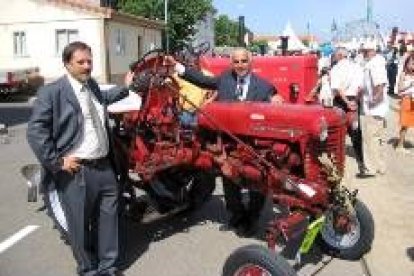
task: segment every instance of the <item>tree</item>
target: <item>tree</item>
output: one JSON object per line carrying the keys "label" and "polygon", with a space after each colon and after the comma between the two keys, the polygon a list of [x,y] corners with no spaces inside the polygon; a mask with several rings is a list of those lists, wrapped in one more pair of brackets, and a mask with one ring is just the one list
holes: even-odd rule
{"label": "tree", "polygon": [[[187,42],[196,31],[195,24],[210,12],[214,12],[214,9],[212,5],[212,0],[169,0],[168,5],[168,24],[167,29],[171,48],[174,49],[182,43]],[[164,20],[164,0],[119,0],[118,5],[120,11],[152,19],[157,19]]]}
{"label": "tree", "polygon": [[236,21],[231,20],[227,15],[220,15],[215,20],[215,44],[218,46],[238,46],[238,30],[239,32],[238,22]]}
{"label": "tree", "polygon": [[265,40],[258,40],[256,41],[252,41],[248,48],[249,48],[250,51],[261,54],[265,54],[267,52],[268,46],[268,42]]}
{"label": "tree", "polygon": [[[234,47],[239,46],[239,25],[238,21],[232,20],[226,15],[219,15],[215,20],[215,42],[216,46],[229,46]],[[251,33],[249,29],[245,25],[245,33]]]}

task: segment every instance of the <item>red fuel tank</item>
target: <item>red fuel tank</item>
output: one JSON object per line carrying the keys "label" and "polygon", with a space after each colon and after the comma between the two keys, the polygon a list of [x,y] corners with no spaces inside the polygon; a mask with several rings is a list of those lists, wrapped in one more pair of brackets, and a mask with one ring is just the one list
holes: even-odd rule
{"label": "red fuel tank", "polygon": [[301,105],[289,104],[277,105],[268,103],[248,102],[214,102],[204,106],[198,116],[198,122],[199,126],[214,130],[226,129],[237,135],[242,135],[259,137],[264,138],[274,138],[297,139],[305,135],[314,135],[317,139],[324,128],[339,126],[343,126],[345,122],[345,118],[344,114],[341,110],[334,108],[329,109],[316,105]]}

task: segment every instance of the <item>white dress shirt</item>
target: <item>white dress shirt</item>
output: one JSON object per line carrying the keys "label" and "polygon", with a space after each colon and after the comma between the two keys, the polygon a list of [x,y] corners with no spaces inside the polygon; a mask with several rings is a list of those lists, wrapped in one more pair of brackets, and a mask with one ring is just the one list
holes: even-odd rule
{"label": "white dress shirt", "polygon": [[336,90],[340,90],[344,92],[345,96],[357,96],[359,90],[363,85],[363,72],[361,67],[357,64],[345,58],[341,60],[332,68],[330,78],[331,76],[331,89]]}
{"label": "white dress shirt", "polygon": [[[388,98],[387,94],[388,86],[388,81],[386,69],[386,62],[384,58],[379,55],[375,55],[372,59],[367,62],[364,69],[364,81],[365,89],[363,99],[363,113],[366,115],[377,116],[385,118],[389,108]],[[373,88],[379,85],[383,85],[383,100],[379,103],[374,106],[370,107],[369,104],[373,98]]]}
{"label": "white dress shirt", "polygon": [[236,90],[240,89],[239,86],[241,86],[242,92],[242,94],[238,96],[238,99],[241,101],[245,101],[247,97],[248,90],[250,83],[250,74],[249,74],[245,76],[244,75],[243,80],[241,80],[242,78],[238,76],[237,79],[237,85]]}
{"label": "white dress shirt", "polygon": [[[84,120],[83,119],[84,124],[81,126],[83,129],[82,136],[79,142],[72,151],[69,152],[68,156],[73,156],[82,159],[96,159],[104,157],[108,154],[109,148],[109,143],[107,134],[105,128],[104,110],[102,105],[98,101],[94,95],[90,90],[77,80],[73,78],[70,74],[67,74],[68,79],[73,89],[80,106]],[[89,109],[89,97],[91,97],[93,103],[98,113],[99,117],[97,121],[101,124],[104,131],[100,132],[94,126],[92,115]]]}

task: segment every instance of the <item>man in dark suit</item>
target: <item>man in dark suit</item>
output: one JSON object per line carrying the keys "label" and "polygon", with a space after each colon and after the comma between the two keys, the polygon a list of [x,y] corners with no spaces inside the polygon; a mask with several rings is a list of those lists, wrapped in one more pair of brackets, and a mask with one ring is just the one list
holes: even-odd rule
{"label": "man in dark suit", "polygon": [[[56,202],[61,204],[62,215],[66,229],[69,242],[78,265],[77,272],[81,275],[115,275],[118,252],[118,186],[110,156],[110,144],[106,106],[128,95],[127,87],[116,87],[103,93],[99,88],[98,84],[91,78],[92,64],[92,52],[90,47],[82,42],[72,42],[63,49],[62,59],[67,73],[56,81],[40,88],[33,108],[32,115],[28,124],[27,136],[29,144],[42,166],[42,188],[44,192],[55,190],[59,198]],[[125,85],[128,86],[132,81],[133,75],[130,71],[125,78]]]}
{"label": "man in dark suit", "polygon": [[[252,72],[252,56],[250,52],[243,48],[236,48],[231,55],[231,68],[218,76],[213,77],[205,76],[200,72],[189,67],[185,67],[169,56],[166,57],[166,64],[174,66],[177,73],[186,80],[203,88],[217,90],[217,101],[226,101],[230,102],[239,101],[257,101],[279,103],[283,102],[282,98],[278,95],[275,87]],[[227,208],[232,214],[228,225],[238,230],[241,235],[250,236],[255,233],[257,226],[257,222],[266,199],[262,193],[254,190],[249,190],[249,203],[246,209],[243,203],[242,198],[241,187],[225,177],[224,176],[223,181],[224,194]]]}

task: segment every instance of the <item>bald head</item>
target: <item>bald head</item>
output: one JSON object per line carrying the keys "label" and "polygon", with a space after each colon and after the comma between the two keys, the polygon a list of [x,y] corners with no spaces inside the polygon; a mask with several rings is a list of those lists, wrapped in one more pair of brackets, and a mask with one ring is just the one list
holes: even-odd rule
{"label": "bald head", "polygon": [[348,50],[346,48],[340,47],[335,50],[335,52],[334,57],[336,61],[339,61],[345,58],[347,58],[348,54]]}
{"label": "bald head", "polygon": [[231,56],[231,66],[233,71],[240,77],[245,76],[250,72],[251,68],[252,55],[251,54],[247,49],[243,48],[237,48],[232,51]]}

